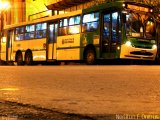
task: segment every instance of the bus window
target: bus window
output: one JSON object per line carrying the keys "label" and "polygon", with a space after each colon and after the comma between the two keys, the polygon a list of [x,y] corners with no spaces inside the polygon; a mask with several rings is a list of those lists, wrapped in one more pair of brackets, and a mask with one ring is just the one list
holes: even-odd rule
{"label": "bus window", "polygon": [[127,19],[126,26],[126,32],[127,36],[134,37],[138,37],[150,39],[155,39],[155,26],[152,18],[151,18],[147,15],[146,15],[139,13],[129,13],[126,18]]}
{"label": "bus window", "polygon": [[76,17],[71,17],[69,20],[69,25],[73,25],[80,24],[80,16],[74,16]]}
{"label": "bus window", "polygon": [[47,23],[38,23],[40,24],[36,24],[36,33],[35,38],[45,38],[46,36]]}
{"label": "bus window", "polygon": [[66,17],[65,19],[61,19],[60,21],[59,30],[59,34],[60,36],[65,35],[67,35],[68,21],[68,19]]}
{"label": "bus window", "polygon": [[69,34],[75,34],[80,32],[80,16],[77,16],[69,18],[69,32],[68,30]]}
{"label": "bus window", "polygon": [[64,19],[63,22],[63,26],[68,26],[68,19]]}
{"label": "bus window", "polygon": [[14,39],[19,40],[23,40],[24,38],[24,27],[18,27],[20,28],[16,28],[16,36],[15,34],[16,38]]}
{"label": "bus window", "polygon": [[104,28],[103,32],[104,38],[105,36],[108,40],[109,39],[110,33],[110,14],[106,14],[104,17],[104,26],[103,30]]}
{"label": "bus window", "polygon": [[113,14],[112,12],[112,40],[115,41],[120,41],[120,36],[121,32],[120,25],[120,16],[118,12],[114,12]]}
{"label": "bus window", "polygon": [[82,32],[92,32],[97,30],[99,25],[99,12],[95,12],[97,13],[92,13],[84,15],[83,17]]}
{"label": "bus window", "polygon": [[145,37],[148,38],[153,39],[154,38],[156,34],[155,27],[153,20],[148,20],[145,27],[146,27],[145,30]]}
{"label": "bus window", "polygon": [[33,25],[28,25],[26,26],[25,39],[33,39],[34,37],[35,26]]}
{"label": "bus window", "polygon": [[63,27],[63,20],[60,20],[60,26],[59,24],[60,28]]}
{"label": "bus window", "polygon": [[140,19],[139,14],[135,13],[129,13],[126,17],[127,21],[126,19],[127,23],[126,21],[126,32],[127,36],[136,37],[141,37],[140,30],[140,29],[142,26],[141,20]]}

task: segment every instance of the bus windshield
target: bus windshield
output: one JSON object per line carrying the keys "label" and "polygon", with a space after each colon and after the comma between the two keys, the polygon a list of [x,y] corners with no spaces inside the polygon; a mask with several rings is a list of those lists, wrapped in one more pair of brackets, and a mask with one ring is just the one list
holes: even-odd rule
{"label": "bus windshield", "polygon": [[126,35],[130,37],[135,37],[149,39],[155,39],[155,24],[152,17],[147,14],[137,13],[139,12],[133,13],[135,12],[129,12],[128,14],[127,12],[126,19]]}

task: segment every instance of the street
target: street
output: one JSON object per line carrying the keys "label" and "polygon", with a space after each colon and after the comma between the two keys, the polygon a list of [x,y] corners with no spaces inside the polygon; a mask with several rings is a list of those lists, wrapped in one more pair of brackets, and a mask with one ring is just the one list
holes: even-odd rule
{"label": "street", "polygon": [[59,112],[59,113],[72,114],[76,114],[86,116],[91,116],[86,119],[92,119],[92,117],[97,119],[99,118],[95,116],[105,116],[101,119],[105,119],[108,115],[125,114],[147,114],[147,115],[160,113],[160,77],[160,66],[148,65],[103,65],[88,66],[84,65],[68,65],[64,66],[0,66],[0,103],[6,101],[13,104],[14,102],[14,106],[19,105],[27,105],[35,107]]}

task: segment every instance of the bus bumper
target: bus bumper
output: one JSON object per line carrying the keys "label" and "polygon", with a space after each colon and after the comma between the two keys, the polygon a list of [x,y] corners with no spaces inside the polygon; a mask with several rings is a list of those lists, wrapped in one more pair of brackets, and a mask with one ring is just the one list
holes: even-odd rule
{"label": "bus bumper", "polygon": [[149,49],[137,48],[130,46],[126,46],[125,44],[123,45],[122,45],[121,49],[120,58],[124,59],[128,59],[143,60],[149,60],[154,61],[156,57],[157,49],[158,48],[153,49]]}

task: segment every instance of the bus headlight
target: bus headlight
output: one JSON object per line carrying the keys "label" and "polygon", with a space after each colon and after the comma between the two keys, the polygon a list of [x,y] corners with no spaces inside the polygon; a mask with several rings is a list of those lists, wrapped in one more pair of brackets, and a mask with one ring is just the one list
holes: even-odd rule
{"label": "bus headlight", "polygon": [[130,45],[131,47],[131,42],[129,41],[128,41],[124,44],[129,47]]}
{"label": "bus headlight", "polygon": [[153,45],[152,48],[153,49],[157,49],[157,45]]}

